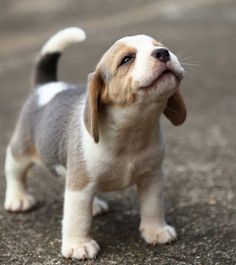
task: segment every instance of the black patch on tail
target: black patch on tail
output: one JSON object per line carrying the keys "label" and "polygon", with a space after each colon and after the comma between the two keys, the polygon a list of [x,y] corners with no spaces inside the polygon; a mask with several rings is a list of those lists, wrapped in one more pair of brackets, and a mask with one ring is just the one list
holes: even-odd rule
{"label": "black patch on tail", "polygon": [[35,78],[35,84],[39,84],[41,85],[45,83],[58,81],[57,80],[57,69],[58,61],[61,55],[61,53],[57,52],[53,53],[48,53],[42,56],[39,60],[36,67]]}

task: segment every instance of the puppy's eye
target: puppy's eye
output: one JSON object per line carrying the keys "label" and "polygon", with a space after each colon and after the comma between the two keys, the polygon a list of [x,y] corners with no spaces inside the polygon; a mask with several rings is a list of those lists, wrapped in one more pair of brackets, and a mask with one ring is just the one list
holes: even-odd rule
{"label": "puppy's eye", "polygon": [[135,54],[130,54],[125,56],[124,56],[121,61],[119,65],[118,64],[118,68],[120,66],[128,63],[134,61],[135,57]]}

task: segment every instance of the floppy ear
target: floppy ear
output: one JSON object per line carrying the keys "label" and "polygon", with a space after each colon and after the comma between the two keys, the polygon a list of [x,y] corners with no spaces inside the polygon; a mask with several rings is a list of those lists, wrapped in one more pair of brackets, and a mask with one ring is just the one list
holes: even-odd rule
{"label": "floppy ear", "polygon": [[173,125],[177,126],[183,124],[184,120],[185,121],[187,114],[187,112],[185,104],[182,96],[179,90],[179,89],[171,96],[170,96],[167,102],[167,104],[163,112],[164,112],[164,115],[170,120]]}
{"label": "floppy ear", "polygon": [[99,102],[99,94],[104,83],[100,73],[98,70],[96,72],[89,74],[87,90],[87,96],[85,108],[84,113],[84,122],[85,126],[89,133],[97,144],[99,141],[99,126],[98,122]]}

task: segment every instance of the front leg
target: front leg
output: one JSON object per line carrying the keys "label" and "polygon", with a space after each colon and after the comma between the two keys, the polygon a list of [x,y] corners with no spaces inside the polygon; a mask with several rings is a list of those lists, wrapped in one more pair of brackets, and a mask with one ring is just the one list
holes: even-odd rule
{"label": "front leg", "polygon": [[149,244],[163,244],[168,243],[176,239],[177,236],[174,228],[166,224],[165,218],[164,205],[164,178],[162,170],[158,170],[156,173],[140,180],[138,184],[138,191],[141,207],[141,219],[140,230],[141,234],[145,241]]}
{"label": "front leg", "polygon": [[[95,258],[100,248],[96,241],[90,237],[90,230],[92,222],[92,209],[94,194],[94,189],[93,184],[89,183],[81,189],[74,185],[74,188],[72,189],[68,181],[65,192],[64,211],[63,223],[62,232],[62,255],[67,258],[76,258],[78,259]],[[71,178],[69,175],[67,179]]]}

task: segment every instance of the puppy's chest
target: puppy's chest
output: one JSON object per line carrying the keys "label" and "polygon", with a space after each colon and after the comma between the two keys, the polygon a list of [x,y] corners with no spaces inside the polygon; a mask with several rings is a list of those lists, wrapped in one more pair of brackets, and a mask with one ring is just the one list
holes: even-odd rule
{"label": "puppy's chest", "polygon": [[149,174],[155,171],[157,167],[159,167],[162,161],[163,157],[163,152],[162,148],[155,148],[150,147],[138,152],[134,152],[131,148],[124,148],[121,153],[113,153],[114,150],[100,146],[95,149],[92,156],[91,154],[88,158],[88,163],[90,174],[95,178],[98,183],[99,187],[101,191],[109,191],[113,190],[122,189],[134,184],[138,181],[139,178],[144,177]]}

